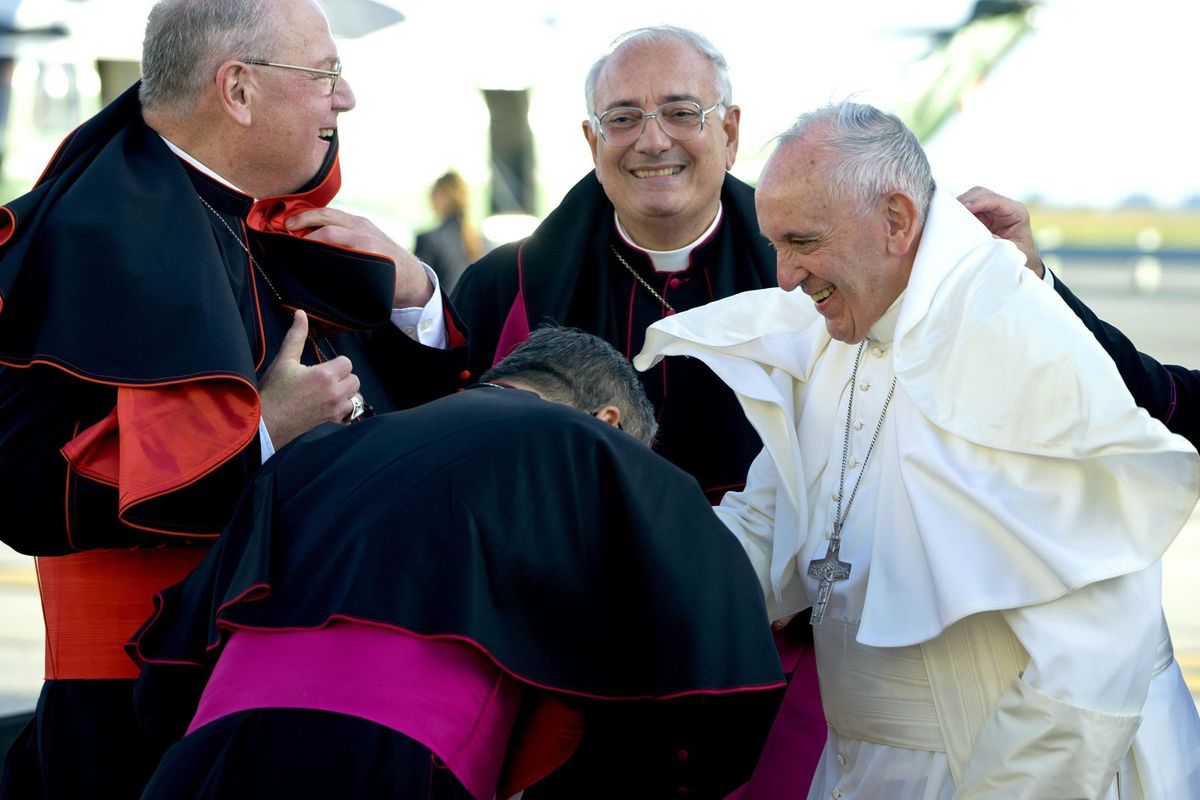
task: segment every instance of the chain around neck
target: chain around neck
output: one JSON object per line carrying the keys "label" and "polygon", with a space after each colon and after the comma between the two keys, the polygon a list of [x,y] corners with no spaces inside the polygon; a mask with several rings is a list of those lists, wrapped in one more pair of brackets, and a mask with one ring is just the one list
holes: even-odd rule
{"label": "chain around neck", "polygon": [[277,301],[283,306],[283,300],[280,294],[265,272],[254,257],[247,245],[228,223],[208,202],[203,196],[196,194],[202,203],[225,228],[245,252],[251,264],[262,278],[271,291]]}
{"label": "chain around neck", "polygon": [[610,244],[610,249],[621,265],[625,267],[635,279],[639,283],[665,308],[672,313],[676,313],[674,308],[631,266],[614,245]]}
{"label": "chain around neck", "polygon": [[[251,265],[262,278],[281,307],[285,305],[280,293],[264,270],[253,256],[247,245],[228,223],[208,202],[203,196],[196,194],[202,203],[225,228],[247,255]],[[311,333],[308,337],[321,361],[328,361],[329,358],[321,347],[316,338]],[[326,344],[336,358],[337,354],[326,336]]]}
{"label": "chain around neck", "polygon": [[894,393],[897,379],[893,376],[889,390],[867,452],[862,461],[861,469],[843,509],[844,485],[848,461],[849,444],[858,371],[866,345],[865,339],[860,345],[856,357],[850,383],[850,393],[847,411],[841,467],[837,497],[837,508],[830,541],[840,543],[840,533],[848,515],[852,503],[855,498],[867,465],[881,431],[884,420]]}

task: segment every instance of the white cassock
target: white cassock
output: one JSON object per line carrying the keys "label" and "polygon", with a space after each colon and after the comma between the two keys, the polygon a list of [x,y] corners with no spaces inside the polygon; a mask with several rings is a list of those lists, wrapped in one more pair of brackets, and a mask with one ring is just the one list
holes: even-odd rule
{"label": "white cassock", "polygon": [[[1056,295],[1027,270],[1012,244],[996,240],[954,199],[935,195],[906,291],[872,329],[863,348],[849,417],[850,378],[860,347],[832,340],[807,296],[773,289],[744,293],[654,324],[635,363],[642,370],[666,354],[700,357],[733,389],[765,443],[743,492],[728,494],[717,512],[740,540],[760,576],[772,619],[812,606],[820,584],[807,574],[808,563],[826,554],[840,490],[846,499],[862,475],[842,531],[841,560],[852,564],[849,579],[834,583],[824,622],[814,628],[822,697],[831,731],[808,798],[1040,798],[1200,798],[1200,722],[1173,655],[1161,612],[1159,559],[1187,519],[1200,491],[1200,459],[1192,447],[1135,407],[1112,362]],[[865,457],[894,377],[895,391],[869,460]]]}

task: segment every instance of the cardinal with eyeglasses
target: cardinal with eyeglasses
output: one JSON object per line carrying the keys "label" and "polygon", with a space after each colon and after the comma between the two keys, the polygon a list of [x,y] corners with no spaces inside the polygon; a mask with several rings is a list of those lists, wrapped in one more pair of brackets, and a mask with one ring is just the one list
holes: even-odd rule
{"label": "cardinal with eyeglasses", "polygon": [[0,498],[7,511],[0,539],[20,552],[36,555],[47,633],[46,682],[35,719],[8,756],[4,797],[135,797],[162,749],[143,737],[132,718],[131,689],[136,670],[121,648],[151,608],[152,593],[187,574],[228,521],[242,489],[259,465],[296,436],[323,422],[348,423],[445,394],[465,385],[463,341],[432,274],[368,220],[329,206],[340,186],[337,122],[357,101],[320,7],[312,0],[162,0],[149,13],[139,82],[66,137],[33,190],[0,210]]}

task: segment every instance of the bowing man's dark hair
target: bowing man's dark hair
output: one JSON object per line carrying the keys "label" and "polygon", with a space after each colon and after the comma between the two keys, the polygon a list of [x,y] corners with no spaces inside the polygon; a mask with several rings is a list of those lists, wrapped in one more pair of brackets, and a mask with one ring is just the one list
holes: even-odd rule
{"label": "bowing man's dark hair", "polygon": [[657,428],[654,411],[632,366],[627,359],[601,338],[577,329],[562,327],[543,327],[532,332],[527,340],[481,377],[483,382],[508,381],[520,382],[534,389],[547,400],[564,404],[591,414],[607,405],[615,405],[621,411],[621,429],[648,445],[653,441]]}

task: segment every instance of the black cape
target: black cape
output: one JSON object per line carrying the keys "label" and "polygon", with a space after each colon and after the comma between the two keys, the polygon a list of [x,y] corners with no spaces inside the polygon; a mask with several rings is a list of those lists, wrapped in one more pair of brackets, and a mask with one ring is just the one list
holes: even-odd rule
{"label": "black cape", "polygon": [[[279,218],[298,204],[324,205],[337,189],[336,141],[312,183],[293,196],[256,201],[185,165],[143,121],[136,85],[67,137],[33,190],[0,209],[0,508],[0,539],[23,553],[50,556],[90,549],[147,546],[202,546],[225,526],[245,485],[259,464],[257,380],[275,356],[296,307],[310,312],[311,328],[322,349],[351,357],[365,396],[379,412],[412,405],[459,388],[466,350],[440,351],[418,345],[388,322],[395,274],[390,259],[312,242],[280,231]],[[132,679],[49,680],[39,701],[38,716],[11,751],[0,793],[5,797],[138,796],[161,750],[143,738],[132,716]],[[280,301],[252,267],[239,241],[247,243],[281,295]],[[320,359],[311,349],[302,358],[309,365]]]}
{"label": "black cape", "polygon": [[[0,288],[0,472],[0,500],[10,511],[0,537],[21,552],[47,555],[94,547],[129,546],[179,538],[213,538],[227,522],[240,491],[258,464],[258,377],[273,360],[294,308],[305,308],[326,357],[338,352],[352,358],[368,401],[380,412],[420,403],[460,387],[466,349],[440,351],[418,345],[389,324],[395,266],[385,257],[322,244],[283,232],[277,222],[290,208],[326,204],[339,185],[336,142],[313,182],[295,195],[256,201],[186,166],[142,120],[136,85],[67,137],[33,191],[0,208]],[[251,266],[235,236],[249,244],[272,287]],[[136,416],[121,403],[136,395]],[[58,451],[74,440],[66,462]]]}
{"label": "black cape", "polygon": [[1200,371],[1177,365],[1164,365],[1148,355],[1138,351],[1136,347],[1120,330],[1102,320],[1055,275],[1054,288],[1114,361],[1127,388],[1137,403],[1172,431],[1187,438],[1192,445],[1200,450]]}
{"label": "black cape", "polygon": [[[194,695],[171,711],[182,684],[206,674],[231,628],[317,628],[333,618],[357,619],[426,635],[465,638],[522,683],[586,707],[639,707],[641,700],[678,708],[688,723],[658,729],[674,739],[653,743],[674,758],[682,749],[695,754],[687,768],[728,790],[748,775],[773,715],[782,676],[763,607],[761,590],[739,544],[712,513],[695,481],[627,435],[580,412],[517,390],[483,387],[404,412],[384,415],[351,427],[326,426],[307,434],[271,459],[259,473],[222,538],[189,579],[158,596],[158,610],[129,647],[144,663],[140,700],[151,726],[184,726],[194,707]],[[600,728],[632,738],[639,734],[610,721]],[[610,765],[629,787],[634,779],[623,765]]]}
{"label": "black cape", "polygon": [[[615,230],[613,209],[593,171],[578,182],[529,239],[499,247],[466,270],[453,295],[454,305],[469,330],[469,356],[474,373],[487,367],[513,343],[500,338],[511,315],[532,330],[545,323],[569,324],[602,337],[629,358],[641,350],[646,327],[669,313],[611,254],[615,246],[625,259],[678,312],[741,292],[776,285],[774,255],[758,230],[751,187],[726,174],[721,194],[724,216],[715,233],[694,249],[690,268],[676,274],[656,273],[646,254],[627,245]],[[640,377],[658,415],[660,430],[656,451],[695,477],[712,503],[718,501],[725,491],[743,487],[748,466],[761,448],[761,442],[745,418],[731,391],[701,363],[688,359],[667,359]]]}

